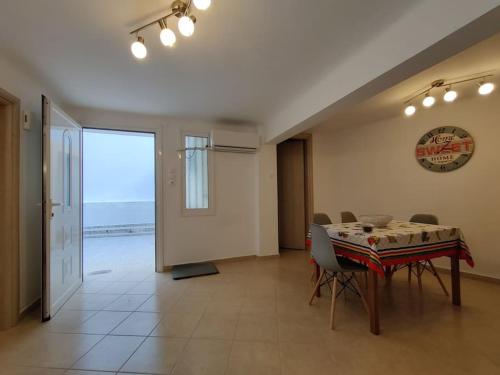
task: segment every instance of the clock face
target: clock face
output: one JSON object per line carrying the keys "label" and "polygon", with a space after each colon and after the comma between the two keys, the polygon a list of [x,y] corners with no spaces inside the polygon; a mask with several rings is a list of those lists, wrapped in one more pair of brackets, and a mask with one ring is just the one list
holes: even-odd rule
{"label": "clock face", "polygon": [[469,161],[474,151],[474,142],[470,134],[461,128],[449,126],[445,126],[431,130],[422,137],[417,144],[416,149],[416,158],[420,165],[428,170],[436,172],[448,172],[459,168]]}

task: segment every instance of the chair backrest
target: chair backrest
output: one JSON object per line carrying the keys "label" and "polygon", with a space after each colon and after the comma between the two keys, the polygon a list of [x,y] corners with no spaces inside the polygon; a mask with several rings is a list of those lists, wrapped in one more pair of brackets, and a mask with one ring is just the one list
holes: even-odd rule
{"label": "chair backrest", "polygon": [[327,225],[332,224],[332,222],[329,217],[326,213],[314,213],[313,218],[313,223],[316,224],[323,225]]}
{"label": "chair backrest", "polygon": [[344,223],[349,223],[356,222],[358,221],[356,217],[352,212],[348,211],[345,211],[341,212],[341,222]]}
{"label": "chair backrest", "polygon": [[439,223],[438,219],[435,215],[427,214],[415,214],[410,218],[410,222],[427,224],[438,225]]}
{"label": "chair backrest", "polygon": [[342,269],[337,260],[335,253],[334,248],[331,242],[326,229],[318,224],[311,224],[311,253],[316,263],[322,268],[330,271],[337,272],[342,272]]}

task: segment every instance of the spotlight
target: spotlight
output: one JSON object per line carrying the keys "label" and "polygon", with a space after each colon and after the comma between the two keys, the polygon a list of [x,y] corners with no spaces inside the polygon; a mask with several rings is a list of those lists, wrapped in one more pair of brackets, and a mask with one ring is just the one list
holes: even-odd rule
{"label": "spotlight", "polygon": [[416,107],[414,105],[410,104],[405,108],[404,112],[407,117],[410,117],[415,114],[416,110]]}
{"label": "spotlight", "polygon": [[163,45],[168,47],[172,47],[175,45],[176,41],[176,36],[174,32],[165,25],[165,24],[161,23],[161,26],[160,39]]}
{"label": "spotlight", "polygon": [[178,24],[179,31],[183,36],[188,37],[192,36],[195,30],[195,28],[194,23],[196,19],[195,17],[191,15],[192,16],[184,16],[179,19]]}
{"label": "spotlight", "polygon": [[138,36],[136,41],[132,43],[131,47],[131,51],[134,56],[138,59],[144,59],[147,55],[147,51],[146,47],[144,43],[144,38],[140,36]]}
{"label": "spotlight", "polygon": [[490,82],[486,82],[486,83],[482,81],[479,85],[478,92],[481,95],[488,95],[494,90],[495,86],[494,84]]}
{"label": "spotlight", "polygon": [[205,10],[209,8],[211,4],[211,0],[195,0],[193,1],[196,8],[200,10]]}
{"label": "spotlight", "polygon": [[458,95],[456,91],[452,90],[450,89],[452,88],[448,88],[444,91],[446,91],[443,97],[444,101],[447,102],[454,102]]}
{"label": "spotlight", "polygon": [[428,93],[425,96],[425,97],[422,102],[423,106],[428,108],[433,106],[435,103],[435,98]]}

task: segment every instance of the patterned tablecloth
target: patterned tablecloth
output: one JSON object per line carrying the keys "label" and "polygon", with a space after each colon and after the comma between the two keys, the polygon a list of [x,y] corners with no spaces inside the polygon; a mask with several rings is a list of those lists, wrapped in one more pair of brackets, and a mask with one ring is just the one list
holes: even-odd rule
{"label": "patterned tablecloth", "polygon": [[[459,228],[440,225],[433,225],[392,220],[386,228],[376,228],[370,233],[364,233],[360,222],[324,225],[326,229],[338,255],[342,255],[360,261],[379,273],[384,273],[384,267],[445,256],[450,256],[458,252],[460,259],[464,259],[473,268],[474,263],[467,245]],[[310,240],[308,236],[308,244]]]}

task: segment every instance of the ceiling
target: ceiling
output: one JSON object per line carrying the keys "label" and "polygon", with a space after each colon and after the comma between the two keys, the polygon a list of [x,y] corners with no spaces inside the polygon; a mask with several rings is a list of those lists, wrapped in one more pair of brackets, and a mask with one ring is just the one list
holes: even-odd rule
{"label": "ceiling", "polygon": [[150,0],[93,0],[79,1],[57,0],[12,0],[2,2],[0,14],[0,52],[28,69],[51,88],[54,93],[67,105],[160,115],[193,117],[203,119],[224,119],[231,122],[263,122],[304,90],[320,80],[323,74],[335,66],[414,6],[418,0],[316,0],[309,2],[296,0],[250,1],[214,0],[211,8],[205,12],[195,11],[198,21],[195,35],[189,39],[180,38],[174,50],[166,50],[158,40],[159,29],[154,28],[144,33],[149,54],[145,61],[137,61],[130,54],[131,37],[127,33],[134,27],[168,9],[170,1]]}
{"label": "ceiling", "polygon": [[[328,120],[317,126],[315,130],[331,130],[349,126],[355,126],[379,121],[399,116],[404,119],[403,111],[405,102],[416,94],[427,88],[431,82],[438,79],[453,80],[478,76],[489,73],[495,74],[489,80],[495,83],[497,88],[495,95],[500,87],[500,33],[491,37],[396,85],[367,100],[339,111],[331,116]],[[457,100],[477,95],[477,86],[470,82],[455,86],[455,90],[459,93]],[[441,97],[444,93],[444,88],[432,90],[434,96],[438,99],[434,107],[451,104],[442,103]],[[418,116],[418,111],[424,110],[420,102],[423,98],[411,101],[417,108],[417,113],[413,116]]]}

